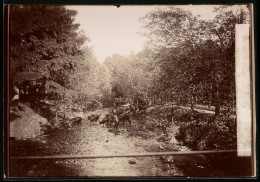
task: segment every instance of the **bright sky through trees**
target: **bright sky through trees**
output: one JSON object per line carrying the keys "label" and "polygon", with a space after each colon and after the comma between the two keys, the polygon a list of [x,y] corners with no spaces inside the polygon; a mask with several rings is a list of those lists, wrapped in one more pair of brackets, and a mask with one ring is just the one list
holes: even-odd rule
{"label": "bright sky through trees", "polygon": [[[88,6],[83,5],[79,6],[70,6],[67,8],[77,10],[76,21],[81,24],[80,29],[83,29],[88,37],[91,39],[90,45],[93,46],[94,53],[97,58],[98,62],[103,62],[106,57],[116,53],[123,55],[128,55],[132,52],[136,53],[142,49],[145,39],[140,33],[145,31],[142,28],[142,24],[139,20],[140,18],[145,16],[148,12],[154,10],[159,7],[162,8],[166,6],[120,6],[120,8],[113,6]],[[200,15],[202,19],[214,19],[213,7],[215,6],[209,5],[188,5],[184,6],[174,6],[179,7],[185,10],[189,10],[195,15]]]}

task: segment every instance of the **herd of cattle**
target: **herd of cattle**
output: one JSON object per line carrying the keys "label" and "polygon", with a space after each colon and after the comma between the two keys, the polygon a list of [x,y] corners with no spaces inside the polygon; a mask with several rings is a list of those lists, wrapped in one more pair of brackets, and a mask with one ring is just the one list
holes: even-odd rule
{"label": "herd of cattle", "polygon": [[131,127],[131,116],[130,118],[131,113],[137,112],[136,111],[136,109],[132,107],[127,108],[129,109],[113,109],[109,110],[109,114],[108,112],[101,120],[101,114],[93,114],[87,117],[91,124],[98,122],[104,126],[105,126],[108,128],[113,129],[116,133],[118,130],[119,125],[126,125],[127,127]]}
{"label": "herd of cattle", "polygon": [[115,110],[117,109],[114,110],[110,110],[108,114],[106,114],[100,121],[100,118],[101,114],[93,114],[87,117],[88,119],[89,121],[90,119],[91,124],[95,123],[99,121],[99,124],[101,124],[106,127],[112,129],[116,132],[118,131],[118,128],[120,124],[126,125],[124,124],[126,124],[131,127],[130,111]]}

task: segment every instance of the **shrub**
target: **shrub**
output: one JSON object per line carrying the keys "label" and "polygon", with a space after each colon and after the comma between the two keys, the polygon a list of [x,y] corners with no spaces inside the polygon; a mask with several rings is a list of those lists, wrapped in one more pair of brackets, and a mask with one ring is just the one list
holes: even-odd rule
{"label": "shrub", "polygon": [[83,110],[84,112],[95,109],[99,109],[103,107],[102,103],[101,103],[94,99],[93,99],[89,101],[85,104],[85,108]]}
{"label": "shrub", "polygon": [[236,121],[224,116],[220,116],[216,117],[212,114],[211,116],[199,113],[188,113],[183,115],[180,119],[182,119],[182,123],[177,134],[176,135],[176,139],[180,142],[194,150],[201,150],[222,149],[236,149]]}

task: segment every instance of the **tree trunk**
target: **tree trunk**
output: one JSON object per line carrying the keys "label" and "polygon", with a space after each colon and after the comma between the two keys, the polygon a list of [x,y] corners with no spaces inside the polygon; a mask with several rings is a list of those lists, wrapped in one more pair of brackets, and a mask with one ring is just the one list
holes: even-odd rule
{"label": "tree trunk", "polygon": [[63,99],[64,105],[64,110],[63,117],[63,121],[65,121],[65,106],[66,108],[65,103],[65,86],[64,89]]}
{"label": "tree trunk", "polygon": [[217,90],[216,98],[215,111],[215,116],[218,116],[220,113],[220,108],[219,97],[219,93]]}
{"label": "tree trunk", "polygon": [[220,113],[220,107],[219,94],[220,94],[219,91],[219,85],[217,82],[216,87],[216,91],[215,106],[215,116],[218,116]]}
{"label": "tree trunk", "polygon": [[215,116],[218,116],[220,113],[220,106],[218,102],[215,106]]}
{"label": "tree trunk", "polygon": [[196,96],[192,96],[191,101],[191,110],[194,111],[195,105],[197,101],[197,100]]}
{"label": "tree trunk", "polygon": [[192,103],[191,106],[191,110],[194,111],[195,105],[195,103]]}

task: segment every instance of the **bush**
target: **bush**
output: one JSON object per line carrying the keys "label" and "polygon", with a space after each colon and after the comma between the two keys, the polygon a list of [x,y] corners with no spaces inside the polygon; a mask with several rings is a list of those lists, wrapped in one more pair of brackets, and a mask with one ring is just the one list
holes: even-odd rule
{"label": "bush", "polygon": [[[156,130],[161,131],[163,126],[168,127],[169,131],[173,130],[172,129],[170,124],[173,120],[174,125],[178,127],[178,131],[175,136],[176,140],[182,144],[194,150],[206,150],[229,149],[236,149],[236,120],[227,115],[221,115],[216,117],[214,114],[202,113],[178,106],[170,107],[156,107],[150,108],[146,116],[146,128],[152,130]],[[161,122],[166,120],[166,122]]]}
{"label": "bush", "polygon": [[90,110],[103,108],[103,107],[102,103],[101,103],[94,99],[93,99],[89,101],[85,104],[85,109],[84,107],[83,112],[89,111]]}
{"label": "bush", "polygon": [[224,116],[220,116],[216,117],[212,114],[211,116],[199,113],[190,113],[185,114],[179,119],[182,119],[182,123],[177,134],[176,135],[176,139],[180,142],[194,150],[201,150],[222,149],[236,149],[236,121]]}
{"label": "bush", "polygon": [[103,97],[101,100],[101,102],[104,108],[110,107],[114,107],[114,103],[112,99],[108,97]]}

